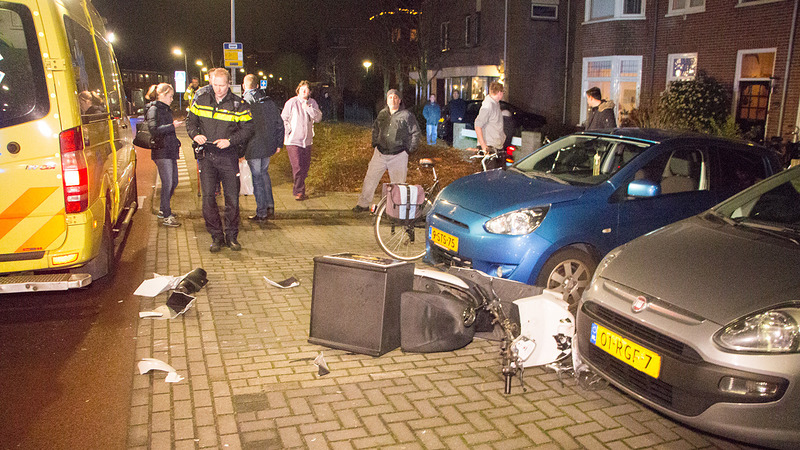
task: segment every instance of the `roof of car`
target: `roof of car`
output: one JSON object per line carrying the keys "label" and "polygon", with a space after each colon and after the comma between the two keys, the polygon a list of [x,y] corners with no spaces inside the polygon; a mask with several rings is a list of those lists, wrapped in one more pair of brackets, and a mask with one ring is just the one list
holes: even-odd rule
{"label": "roof of car", "polygon": [[606,132],[583,132],[581,134],[614,136],[634,139],[646,141],[654,143],[664,143],[676,139],[707,140],[730,143],[751,147],[755,151],[770,151],[769,149],[751,142],[738,139],[733,139],[693,132],[647,128],[619,128]]}

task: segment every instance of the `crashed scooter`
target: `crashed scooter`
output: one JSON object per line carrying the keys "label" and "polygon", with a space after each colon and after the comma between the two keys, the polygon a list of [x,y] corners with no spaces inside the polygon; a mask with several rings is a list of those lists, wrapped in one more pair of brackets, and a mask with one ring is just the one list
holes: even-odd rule
{"label": "crashed scooter", "polygon": [[574,319],[568,304],[559,293],[513,281],[489,276],[477,270],[453,267],[444,272],[428,269],[415,269],[414,290],[403,293],[401,297],[401,349],[406,352],[434,352],[455,350],[469,344],[475,336],[500,341],[501,370],[505,383],[504,394],[511,394],[512,379],[517,375],[524,390],[523,372],[526,367],[560,363],[571,356]]}

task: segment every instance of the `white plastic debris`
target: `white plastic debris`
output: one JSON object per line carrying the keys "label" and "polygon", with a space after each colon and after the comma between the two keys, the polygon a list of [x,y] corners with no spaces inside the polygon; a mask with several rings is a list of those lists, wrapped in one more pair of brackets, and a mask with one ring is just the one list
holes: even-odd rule
{"label": "white plastic debris", "polygon": [[168,372],[164,382],[173,383],[181,381],[185,378],[180,376],[174,368],[168,364],[160,360],[153,358],[144,358],[138,363],[138,367],[140,374],[144,374],[154,370]]}
{"label": "white plastic debris", "polygon": [[314,365],[317,366],[319,376],[327,375],[330,371],[324,359],[322,351],[314,360]]}

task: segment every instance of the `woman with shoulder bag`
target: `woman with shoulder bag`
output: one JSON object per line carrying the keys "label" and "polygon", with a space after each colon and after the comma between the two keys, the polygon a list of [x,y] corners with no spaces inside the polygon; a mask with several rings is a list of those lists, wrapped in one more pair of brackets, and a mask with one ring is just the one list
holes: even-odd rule
{"label": "woman with shoulder bag", "polygon": [[177,227],[181,225],[171,211],[170,202],[178,182],[177,160],[179,156],[180,142],[176,134],[175,128],[182,121],[174,120],[170,108],[174,94],[174,89],[169,83],[161,83],[155,89],[156,99],[147,105],[145,117],[153,138],[153,145],[151,151],[151,158],[156,164],[161,182],[160,211],[158,218],[163,219],[163,225],[171,227]]}

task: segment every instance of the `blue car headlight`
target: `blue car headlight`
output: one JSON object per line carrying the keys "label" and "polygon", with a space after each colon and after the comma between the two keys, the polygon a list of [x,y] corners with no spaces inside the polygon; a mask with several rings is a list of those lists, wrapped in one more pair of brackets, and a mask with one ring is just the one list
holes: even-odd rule
{"label": "blue car headlight", "polygon": [[714,337],[715,342],[726,350],[740,352],[779,353],[796,353],[800,351],[800,308],[795,306],[775,308],[771,310],[751,315],[735,321],[722,328]]}
{"label": "blue car headlight", "polygon": [[550,207],[537,207],[535,208],[527,208],[507,213],[491,219],[487,221],[484,225],[485,230],[492,234],[523,235],[528,234],[534,231],[541,223]]}

